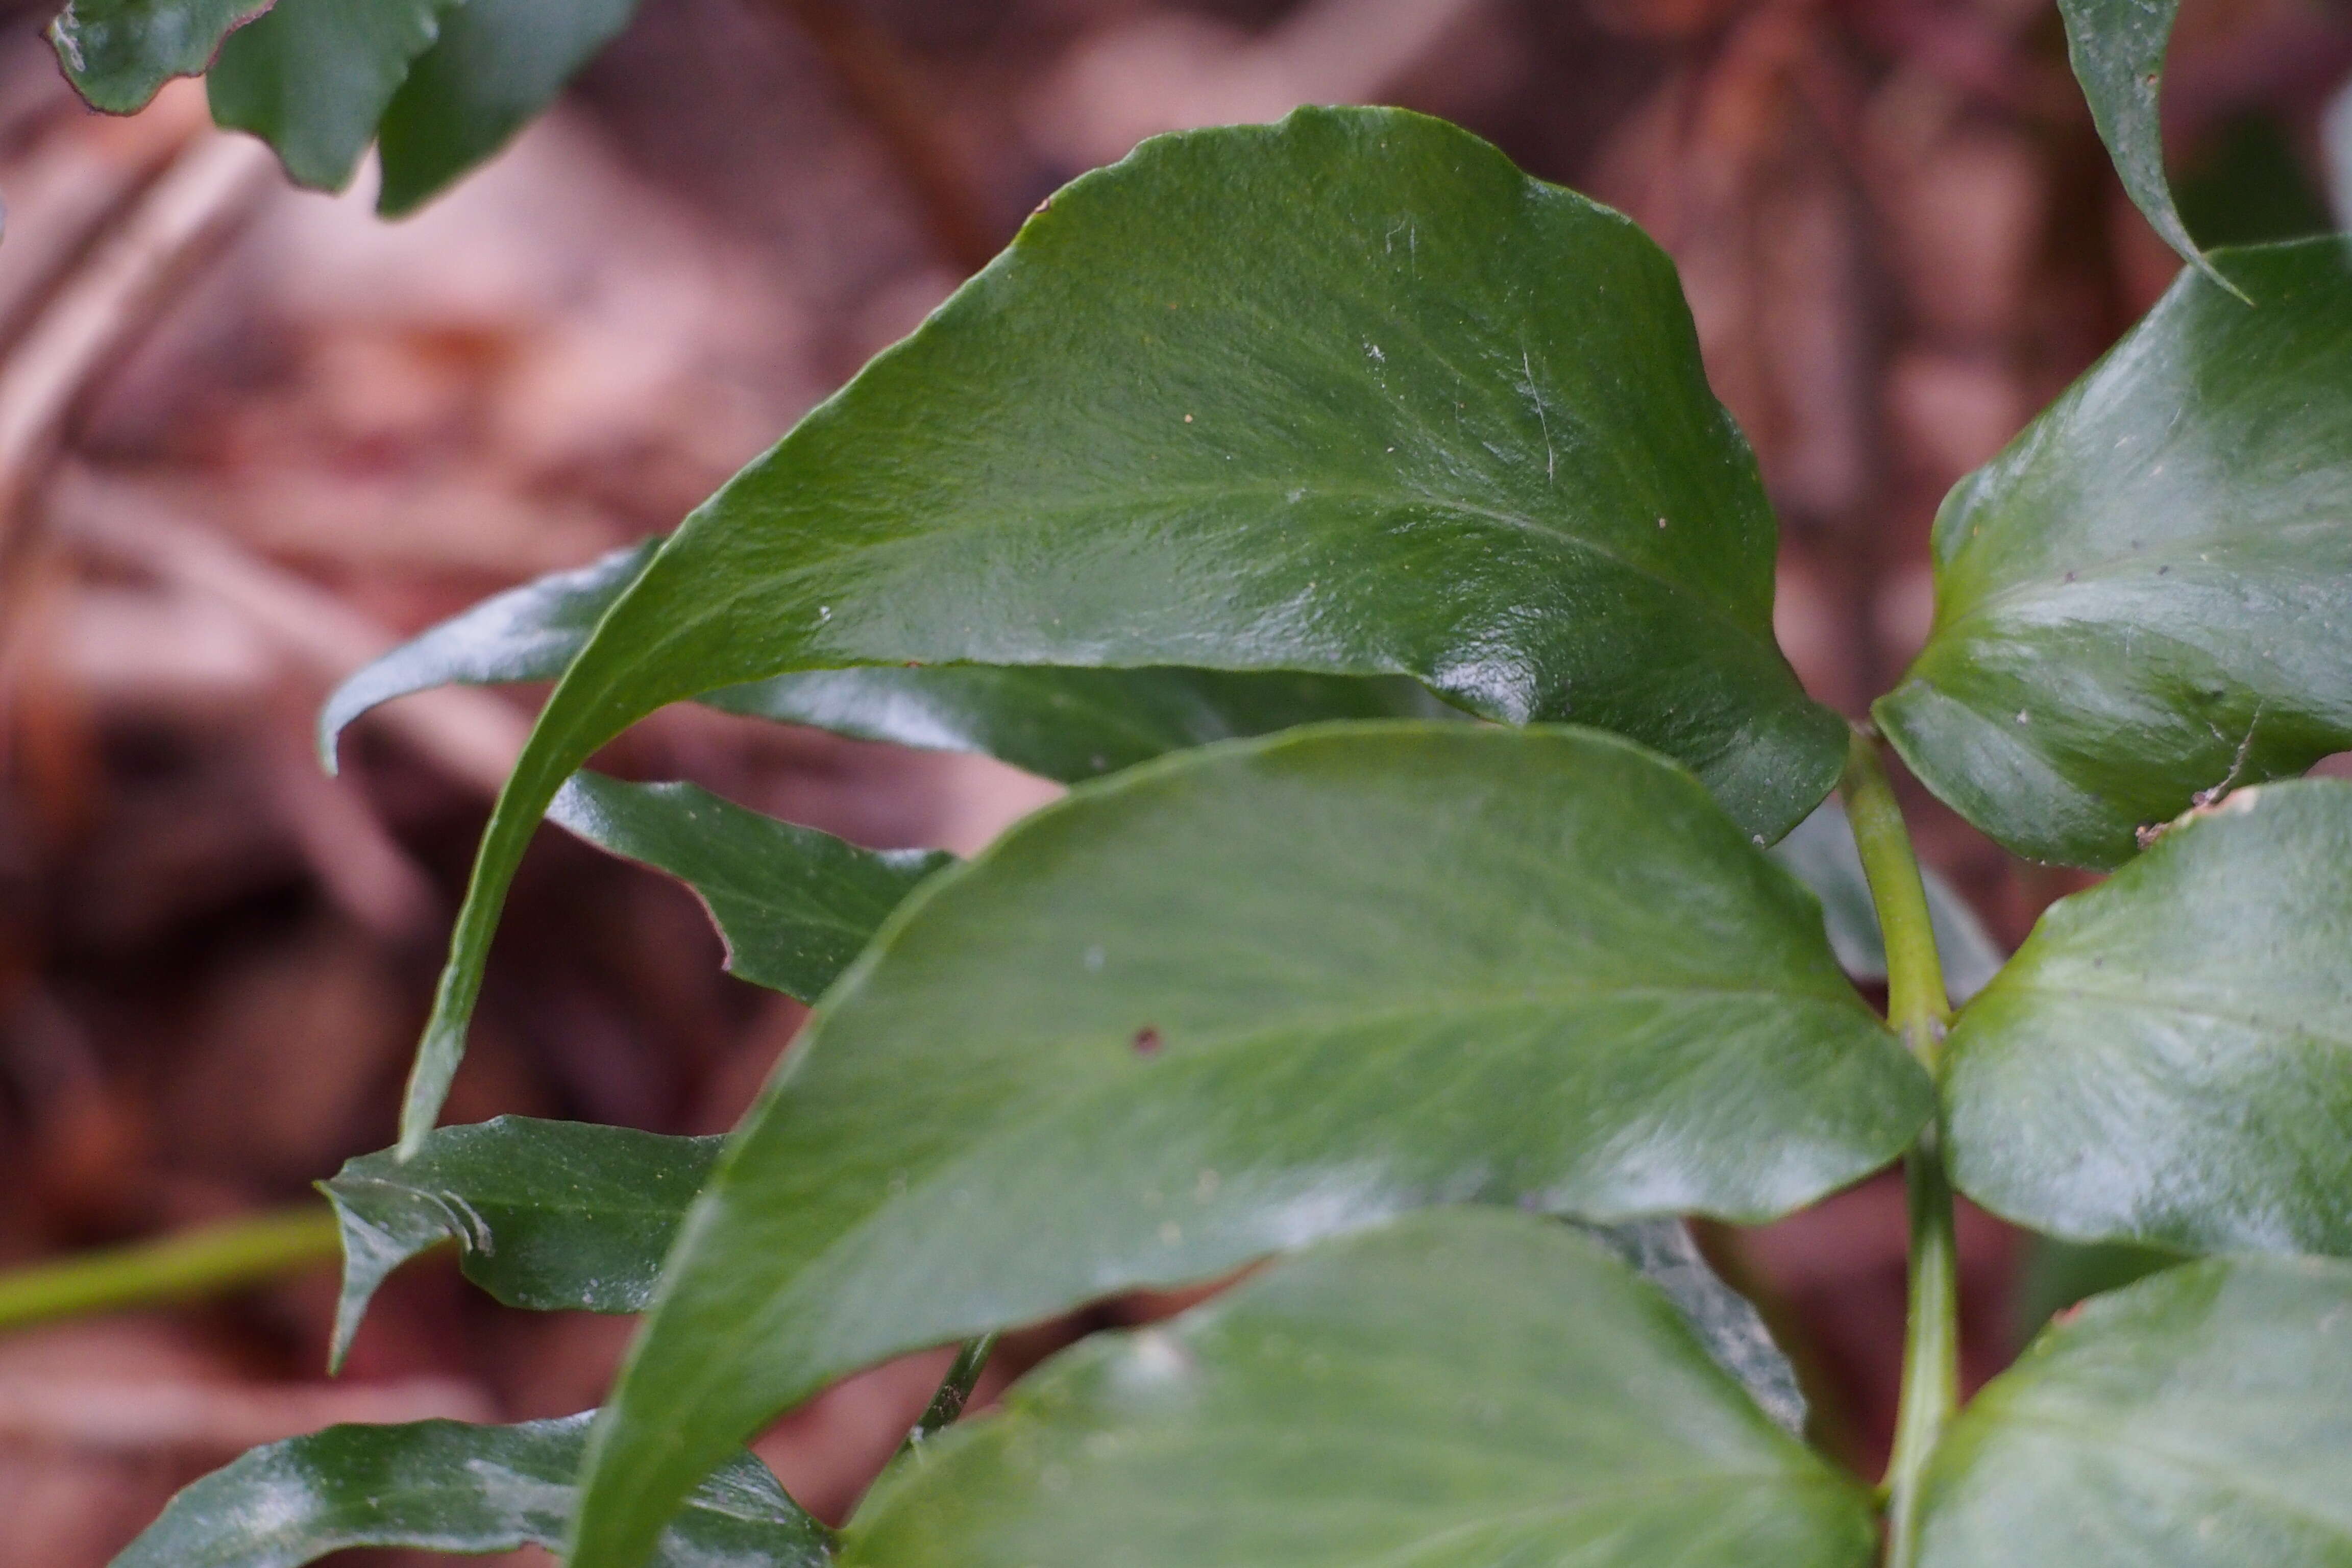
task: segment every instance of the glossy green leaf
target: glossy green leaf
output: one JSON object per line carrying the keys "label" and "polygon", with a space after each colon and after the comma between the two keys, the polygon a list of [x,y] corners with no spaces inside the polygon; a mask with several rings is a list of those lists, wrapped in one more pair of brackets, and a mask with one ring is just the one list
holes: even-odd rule
{"label": "glossy green leaf", "polygon": [[[385,1152],[354,1160],[323,1187],[342,1226],[347,1268],[333,1352],[339,1363],[378,1285],[393,1269],[432,1247],[455,1243],[467,1275],[505,1304],[540,1310],[638,1311],[650,1304],[664,1256],[719,1152],[719,1139],[667,1137],[603,1126],[502,1116],[488,1122],[436,1131],[420,1156],[403,1163]],[[1681,1222],[1656,1220],[1590,1229],[1624,1261],[1653,1280],[1684,1313],[1710,1354],[1787,1430],[1801,1430],[1806,1408],[1794,1374],[1751,1305],[1714,1274]]]}
{"label": "glossy green leaf", "polygon": [[2128,195],[2167,245],[2227,290],[2237,289],[2207,259],[2178,212],[2166,172],[2158,106],[2164,60],[2180,0],[2057,0],[2065,26],[2070,60],[2090,106],[2095,124]]}
{"label": "glossy green leaf", "polygon": [[334,191],[345,185],[377,132],[377,123],[416,58],[435,42],[444,13],[464,0],[278,0],[269,11],[232,34],[224,43],[206,79],[212,112],[218,124],[259,134],[276,149],[289,176],[300,184]]}
{"label": "glossy green leaf", "polygon": [[556,679],[569,665],[604,614],[642,571],[663,541],[655,537],[608,553],[581,567],[553,573],[492,596],[381,656],[346,679],[323,704],[317,722],[320,762],[331,773],[338,768],[338,738],[349,724],[373,708],[402,696],[450,684],[478,685]]}
{"label": "glossy green leaf", "polygon": [[844,1537],[842,1561],[860,1568],[1349,1568],[1367,1563],[1572,1563],[1588,1568],[1862,1568],[1875,1557],[1877,1529],[1865,1491],[1771,1424],[1708,1362],[1666,1301],[1604,1252],[1565,1228],[1512,1214],[1461,1212],[1422,1216],[1288,1260],[1166,1325],[1085,1342],[1018,1384],[1003,1412],[954,1429],[881,1482]]}
{"label": "glossy green leaf", "polygon": [[[257,1448],[182,1490],[158,1520],[113,1561],[112,1568],[293,1568],[353,1546],[403,1547],[463,1554],[504,1552],[528,1544],[560,1546],[567,1529],[589,1414],[508,1426],[480,1426],[439,1420],[389,1426],[342,1426]],[[829,1533],[798,1508],[755,1458],[739,1453],[700,1485],[661,1540],[651,1561],[658,1568],[821,1568],[832,1559]]]}
{"label": "glossy green leaf", "polygon": [[437,40],[415,62],[383,113],[379,130],[382,178],[378,209],[387,216],[405,214],[499,150],[524,123],[546,108],[570,78],[628,23],[637,0],[465,0],[445,13]]}
{"label": "glossy green leaf", "polygon": [[403,1137],[429,1125],[456,1065],[505,887],[549,798],[600,743],[663,703],[793,669],[913,663],[1212,668],[1414,678],[1457,704],[1500,720],[1571,719],[1634,736],[1691,764],[1749,834],[1774,839],[1826,795],[1843,759],[1843,725],[1803,695],[1770,634],[1775,529],[1748,447],[1708,390],[1672,263],[1626,218],[1518,173],[1496,149],[1453,127],[1399,110],[1303,109],[1280,124],[1166,136],[1066,188],[1029,220],[1013,247],[691,517],[609,613],[551,699],[489,826],[410,1089]]}
{"label": "glossy green leaf", "polygon": [[2137,828],[2164,822],[2224,787],[2295,773],[2352,742],[2352,246],[2325,239],[2215,254],[2263,303],[2250,310],[2195,274],[2184,274],[2146,320],[2000,456],[1953,490],[1935,525],[1937,612],[1933,635],[1901,686],[1875,706],[1878,721],[1915,773],[1941,798],[2011,849],[2039,859],[2111,868],[2132,856]]}
{"label": "glossy green leaf", "polygon": [[487,1122],[437,1130],[415,1156],[402,1162],[386,1152],[353,1159],[321,1187],[336,1211],[342,1233],[346,1266],[331,1356],[339,1365],[376,1289],[395,1268],[431,1247],[455,1242],[467,1277],[506,1304],[541,1310],[637,1311],[646,1306],[679,1216],[707,1179],[718,1155],[720,1139],[667,1137],[615,1127],[503,1117]]}
{"label": "glossy green leaf", "polygon": [[[1885,981],[1888,975],[1884,937],[1853,830],[1841,803],[1832,796],[1770,849],[1770,855],[1822,900],[1830,945],[1847,974],[1860,981]],[[1959,895],[1931,868],[1921,868],[1921,876],[1948,990],[1954,1004],[1964,1002],[1989,983],[2004,961],[2000,948]]]}
{"label": "glossy green leaf", "polygon": [[[1444,717],[1455,713],[1412,680],[1173,668],[1113,669],[944,666],[934,668],[862,668],[795,673],[706,692],[701,700],[729,711],[917,748],[980,752],[1061,783],[1096,777],[1179,749],[1336,718]],[[574,570],[553,574],[499,595],[426,631],[352,676],[320,711],[320,746],[331,772],[340,731],[371,708],[397,697],[446,684],[480,684],[557,679],[584,645],[595,624],[641,571],[660,542],[648,541]]]}
{"label": "glossy green leaf", "polygon": [[1079,789],[919,890],[819,1007],[802,1045],[740,1130],[680,1242],[602,1444],[581,1568],[635,1563],[657,1522],[701,1469],[769,1417],[846,1372],[901,1352],[1044,1317],[1113,1290],[1209,1278],[1255,1258],[1430,1205],[1487,1201],[1610,1220],[1696,1211],[1756,1221],[1793,1208],[1891,1160],[1929,1113],[1927,1080],[1836,970],[1816,902],[1748,840],[1692,776],[1633,745],[1593,731],[1405,722],[1327,726],[1181,753]]}
{"label": "glossy green leaf", "polygon": [[1964,1411],[1935,1456],[1922,1492],[1922,1568],[2013,1568],[2023,1563],[2083,1568],[2333,1568],[2352,1561],[2352,1266],[2316,1258],[2242,1258],[2186,1265],[2086,1302],[2078,1318],[2049,1331]]}
{"label": "glossy green leaf", "polygon": [[852,961],[885,919],[919,882],[952,858],[944,853],[919,850],[874,851],[740,807],[684,782],[637,785],[584,771],[571,781],[551,806],[551,820],[609,852],[673,875],[690,886],[709,911],[726,944],[728,971],[749,981],[813,1002]]}
{"label": "glossy green leaf", "polygon": [[2002,1215],[2073,1240],[2130,1240],[2185,1251],[2266,1249],[2352,1255],[2352,782],[2314,778],[2242,790],[2178,826],[2111,880],[2054,904],[2006,970],[1962,1014],[1947,1047],[1948,1157],[1960,1188]]}
{"label": "glossy green leaf", "polygon": [[142,109],[171,77],[201,75],[231,29],[267,10],[270,0],[70,0],[51,23],[47,33],[68,79],[91,105],[108,112],[127,113]]}

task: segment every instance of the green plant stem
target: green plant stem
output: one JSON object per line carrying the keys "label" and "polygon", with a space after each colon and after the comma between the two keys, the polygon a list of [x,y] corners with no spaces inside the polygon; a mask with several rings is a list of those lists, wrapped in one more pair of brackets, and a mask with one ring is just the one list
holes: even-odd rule
{"label": "green plant stem", "polygon": [[[1907,1319],[1902,1386],[1893,1452],[1885,1484],[1890,1514],[1888,1568],[1912,1568],[1917,1551],[1916,1515],[1919,1480],[1958,1401],[1958,1291],[1953,1198],[1940,1152],[1938,1129],[1931,1123],[1906,1156],[1910,1231]],[[1841,787],[1875,905],[1888,958],[1890,1024],[1932,1076],[1938,1074],[1950,1009],[1916,855],[1874,736],[1857,730],[1851,742]]]}
{"label": "green plant stem", "polygon": [[235,1220],[168,1237],[97,1251],[61,1261],[0,1274],[0,1331],[74,1316],[185,1300],[231,1289],[325,1263],[340,1256],[339,1226],[325,1205],[305,1205],[298,1208]]}
{"label": "green plant stem", "polygon": [[901,1458],[959,1418],[981,1376],[997,1342],[997,1335],[990,1332],[964,1342],[922,1416],[912,1428],[898,1453]]}

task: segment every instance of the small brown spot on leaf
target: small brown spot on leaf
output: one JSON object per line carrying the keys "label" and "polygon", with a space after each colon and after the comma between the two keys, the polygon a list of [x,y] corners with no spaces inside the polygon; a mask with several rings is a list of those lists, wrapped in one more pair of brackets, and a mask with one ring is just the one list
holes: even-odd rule
{"label": "small brown spot on leaf", "polygon": [[1163,1042],[1160,1033],[1155,1026],[1147,1026],[1136,1031],[1131,1047],[1138,1055],[1148,1057],[1156,1054]]}

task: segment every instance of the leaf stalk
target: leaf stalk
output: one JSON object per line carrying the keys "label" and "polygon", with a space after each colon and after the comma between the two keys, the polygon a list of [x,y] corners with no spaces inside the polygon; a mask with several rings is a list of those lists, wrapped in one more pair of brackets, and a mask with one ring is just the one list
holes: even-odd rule
{"label": "leaf stalk", "polygon": [[922,1416],[910,1430],[897,1457],[903,1458],[959,1418],[973,1391],[997,1342],[998,1335],[991,1331],[963,1342]]}
{"label": "leaf stalk", "polygon": [[[1958,1285],[1953,1196],[1941,1153],[1939,1125],[1930,1123],[1905,1157],[1909,1215],[1908,1304],[1902,1384],[1894,1447],[1885,1487],[1889,1511],[1888,1568],[1913,1568],[1917,1553],[1916,1511],[1920,1479],[1959,1400]],[[1943,1045],[1951,1013],[1917,859],[1874,734],[1856,729],[1840,785],[1878,916],[1888,960],[1888,1021],[1931,1076],[1940,1076]]]}
{"label": "leaf stalk", "polygon": [[320,1204],[234,1220],[176,1235],[0,1274],[0,1331],[87,1314],[177,1302],[217,1294],[325,1264],[340,1256],[340,1234],[332,1212]]}

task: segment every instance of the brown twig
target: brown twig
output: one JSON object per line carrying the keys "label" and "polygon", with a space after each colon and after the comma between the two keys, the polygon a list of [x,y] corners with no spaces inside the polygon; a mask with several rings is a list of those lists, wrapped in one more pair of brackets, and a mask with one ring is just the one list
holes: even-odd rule
{"label": "brown twig", "polygon": [[49,303],[0,368],[0,578],[5,577],[25,546],[29,506],[64,445],[71,421],[103,373],[138,341],[179,292],[185,280],[248,216],[266,189],[272,161],[266,146],[245,137],[218,134],[199,138],[173,162]]}
{"label": "brown twig", "polygon": [[[60,477],[49,503],[59,533],[232,606],[320,684],[335,682],[398,642],[396,635],[346,605],[333,595],[212,532],[182,521],[138,487],[74,468]],[[519,755],[530,724],[523,715],[488,692],[449,687],[405,699],[383,710],[380,721],[454,777],[495,795]]]}
{"label": "brown twig", "polygon": [[78,123],[69,132],[48,134],[11,172],[4,251],[0,251],[0,353],[5,353],[71,275],[75,267],[160,173],[210,127],[200,94],[168,89],[139,115],[106,121],[86,134]]}

